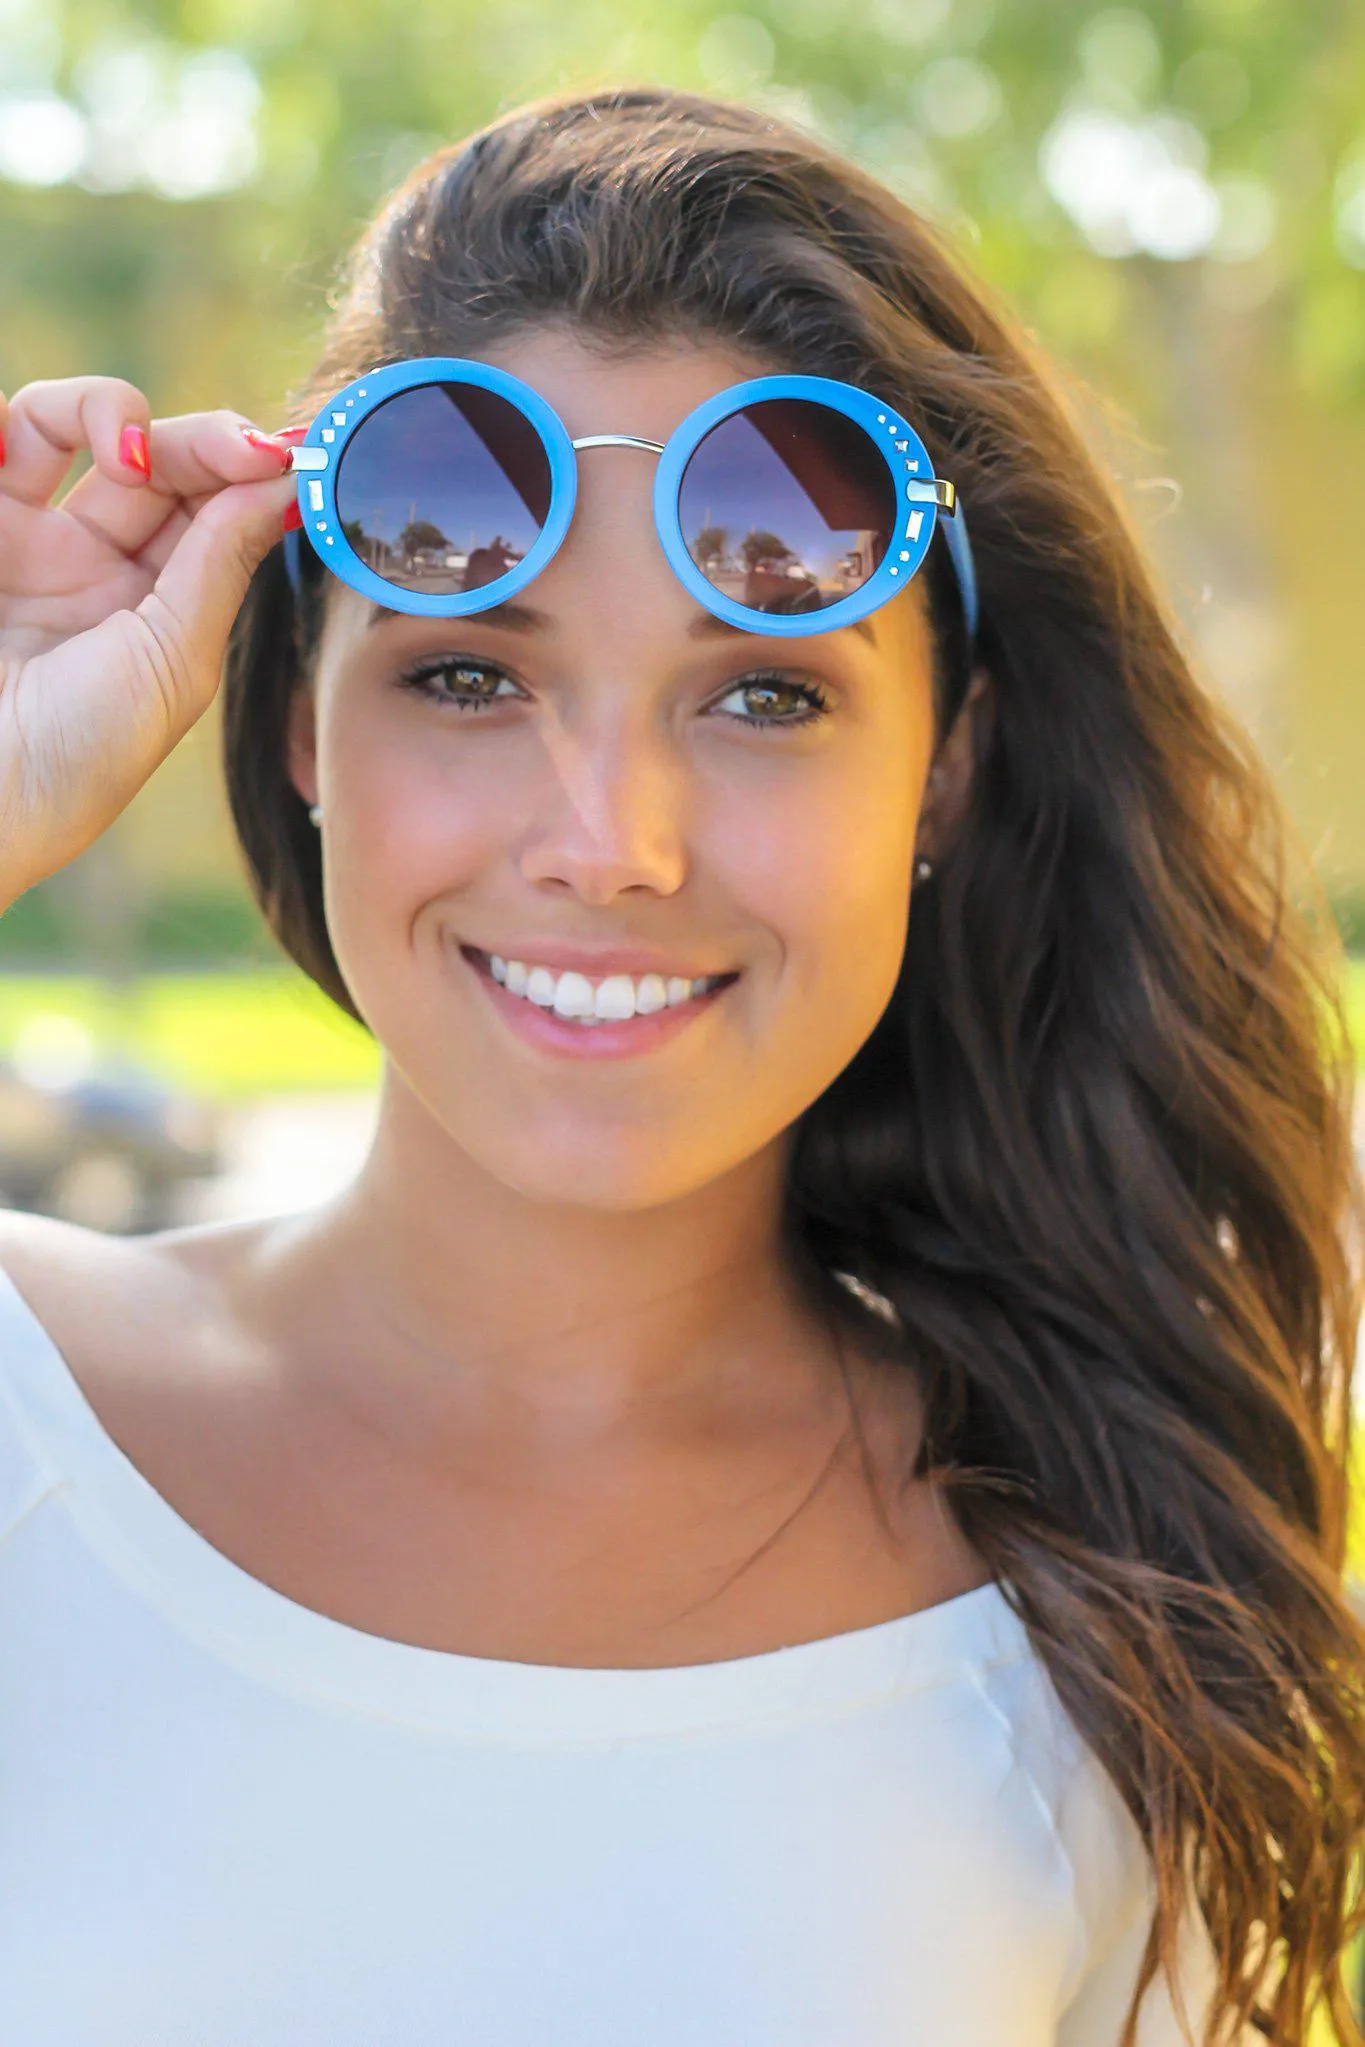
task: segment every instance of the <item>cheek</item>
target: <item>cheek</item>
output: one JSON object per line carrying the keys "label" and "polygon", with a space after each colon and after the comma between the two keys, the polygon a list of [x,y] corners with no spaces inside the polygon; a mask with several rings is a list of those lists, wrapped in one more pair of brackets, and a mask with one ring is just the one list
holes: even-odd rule
{"label": "cheek", "polygon": [[356,714],[336,719],[319,734],[319,765],[328,800],[325,882],[328,924],[340,965],[360,994],[367,980],[366,961],[383,957],[387,967],[411,947],[413,927],[433,900],[470,885],[497,855],[499,819],[505,816],[498,780],[417,720],[367,714],[363,706]]}
{"label": "cheek", "polygon": [[716,861],[755,920],[779,935],[783,956],[784,992],[810,1041],[866,1036],[891,994],[902,957],[924,764],[912,734],[899,732],[798,776],[766,803],[715,821]]}
{"label": "cheek", "polygon": [[822,762],[744,808],[731,804],[713,814],[705,841],[712,873],[761,939],[747,991],[733,1011],[735,1063],[700,1082],[692,1101],[697,1128],[723,1129],[742,1156],[795,1123],[848,1065],[876,1028],[894,989],[903,957],[923,762],[904,738],[844,763]]}

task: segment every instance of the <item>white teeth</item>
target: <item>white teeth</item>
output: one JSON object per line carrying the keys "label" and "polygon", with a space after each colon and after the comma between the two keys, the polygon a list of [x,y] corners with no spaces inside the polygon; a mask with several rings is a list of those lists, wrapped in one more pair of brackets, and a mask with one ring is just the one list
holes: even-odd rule
{"label": "white teeth", "polygon": [[565,1018],[589,1025],[609,1021],[625,1021],[683,1003],[710,990],[720,976],[690,978],[647,973],[637,980],[626,974],[610,974],[595,986],[586,975],[572,969],[558,974],[547,968],[489,953],[489,974],[511,992]]}
{"label": "white teeth", "polygon": [[[586,1017],[594,1012],[594,993],[592,985],[581,973],[566,971],[560,975],[554,986],[552,1002],[556,1015],[567,1018]],[[534,983],[534,972],[531,978]]]}
{"label": "white teeth", "polygon": [[602,981],[597,990],[594,1007],[596,1016],[601,1019],[627,1020],[633,1017],[641,1007],[634,984],[628,975],[613,975]]}

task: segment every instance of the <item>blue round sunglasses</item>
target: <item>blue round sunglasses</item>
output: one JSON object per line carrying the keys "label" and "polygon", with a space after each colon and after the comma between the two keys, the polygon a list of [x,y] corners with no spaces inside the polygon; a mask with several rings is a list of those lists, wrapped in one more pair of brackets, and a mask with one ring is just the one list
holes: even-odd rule
{"label": "blue round sunglasses", "polygon": [[575,507],[578,451],[618,445],[655,453],[654,517],[663,552],[678,580],[704,608],[742,631],[795,636],[852,625],[895,596],[920,569],[941,514],[971,642],[978,626],[976,579],[965,519],[953,483],[935,476],[927,450],[912,426],[892,406],[841,380],[778,374],[739,383],[701,403],[662,444],[625,433],[571,437],[547,400],[513,374],[477,361],[432,356],[386,365],[350,383],[323,406],[294,452],[302,527],[285,536],[285,561],[296,595],[301,585],[301,533],[330,571],[383,608],[447,618],[474,613],[511,599],[547,565],[565,538]]}

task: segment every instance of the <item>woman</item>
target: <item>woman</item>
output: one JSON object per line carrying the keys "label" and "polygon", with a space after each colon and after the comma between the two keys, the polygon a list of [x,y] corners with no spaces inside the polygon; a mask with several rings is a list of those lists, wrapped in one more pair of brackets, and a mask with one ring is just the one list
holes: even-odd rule
{"label": "woman", "polygon": [[[643,89],[522,108],[418,169],[365,235],[292,435],[263,435],[227,414],[151,420],[142,394],[107,377],[30,385],[10,401],[0,493],[6,901],[94,840],[213,697],[226,644],[227,783],[260,903],[288,951],[384,1048],[379,1127],[355,1184],[313,1214],[118,1242],[15,1216],[4,1222],[0,1981],[22,2043],[612,2043],[666,2047],[1099,2047],[1262,2035],[1300,2044],[1352,1931],[1351,1855],[1365,1817],[1364,1642],[1340,1592],[1350,1354],[1348,1072],[1331,969],[1286,894],[1275,805],[1248,749],[1203,695],[1115,497],[1019,330],[902,203],[806,136],[741,108]],[[94,467],[51,508],[73,449]]]}

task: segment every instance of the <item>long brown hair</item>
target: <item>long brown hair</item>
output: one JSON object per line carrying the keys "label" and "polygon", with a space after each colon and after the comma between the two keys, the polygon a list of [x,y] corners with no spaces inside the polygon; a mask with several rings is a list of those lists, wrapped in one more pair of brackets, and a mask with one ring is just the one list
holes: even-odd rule
{"label": "long brown hair", "polygon": [[[734,343],[775,368],[845,377],[903,406],[969,509],[995,709],[964,830],[916,902],[896,993],[866,1044],[797,1126],[787,1194],[789,1248],[824,1306],[847,1324],[867,1313],[840,1273],[891,1305],[901,1355],[925,1376],[928,1422],[918,1470],[951,1485],[962,1524],[1017,1606],[1068,1713],[1121,1792],[1153,1860],[1158,1904],[1128,2023],[1159,1966],[1171,1973],[1192,1887],[1221,1976],[1208,2038],[1234,2013],[1297,2047],[1324,1995],[1344,2040],[1360,2041],[1340,1982],[1365,1813],[1365,1636],[1342,1596],[1350,1381],[1358,1307],[1351,1260],[1350,1066],[1334,936],[1308,873],[1292,874],[1279,806],[1249,745],[1202,687],[1120,498],[1088,451],[1064,382],[926,220],[813,138],[755,111],[660,89],[555,98],[517,110],[419,167],[361,239],[298,418],[364,369],[411,354],[470,352],[526,324],[557,319],[615,348],[682,333]],[[317,839],[285,774],[284,717],[316,632],[324,578],[306,549],[309,576],[295,605],[276,554],[261,567],[232,638],[226,682],[226,763],[234,814],[262,905],[288,952],[349,1009],[324,922]],[[943,721],[959,701],[967,669],[960,614],[938,549],[926,565]]]}

